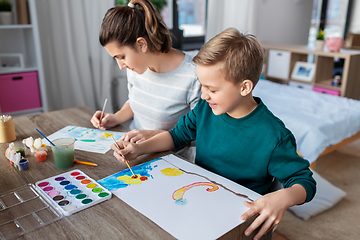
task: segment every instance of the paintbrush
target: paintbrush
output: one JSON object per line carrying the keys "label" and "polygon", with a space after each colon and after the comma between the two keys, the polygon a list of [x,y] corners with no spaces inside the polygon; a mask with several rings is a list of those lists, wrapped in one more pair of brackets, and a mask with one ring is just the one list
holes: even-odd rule
{"label": "paintbrush", "polygon": [[[132,173],[133,174],[132,178],[137,178],[137,177],[132,170],[129,164],[128,160],[126,160],[126,159],[120,152],[121,157],[125,160],[124,161]],[[119,150],[121,150],[118,144],[112,135],[111,134],[112,139],[113,139],[116,146]]]}
{"label": "paintbrush", "polygon": [[98,127],[99,129],[100,125],[104,112],[105,107],[107,102],[107,99],[105,99],[105,100],[101,114],[99,121]]}

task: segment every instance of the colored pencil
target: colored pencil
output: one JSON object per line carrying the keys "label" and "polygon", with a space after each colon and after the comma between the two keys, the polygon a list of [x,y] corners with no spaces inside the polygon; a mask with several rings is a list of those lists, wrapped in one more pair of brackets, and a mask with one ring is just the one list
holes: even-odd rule
{"label": "colored pencil", "polygon": [[104,112],[105,107],[107,102],[107,99],[105,99],[105,100],[101,114],[100,118],[99,121],[100,119],[98,126],[99,129],[100,125]]}
{"label": "colored pencil", "polygon": [[84,161],[74,160],[75,164],[76,163],[87,165],[94,166],[99,166],[95,163],[87,162]]}
{"label": "colored pencil", "polygon": [[[124,155],[121,154],[121,156],[124,160],[124,161],[132,173],[133,174],[133,178],[136,178],[136,176],[132,170],[127,159],[126,161],[126,157],[125,159]],[[118,144],[114,138],[115,137],[111,136],[115,143],[116,147],[120,150],[121,150]]]}

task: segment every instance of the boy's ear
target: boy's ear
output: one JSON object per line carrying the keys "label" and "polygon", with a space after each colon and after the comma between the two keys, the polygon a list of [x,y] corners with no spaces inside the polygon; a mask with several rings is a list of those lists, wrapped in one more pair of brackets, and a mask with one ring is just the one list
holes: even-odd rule
{"label": "boy's ear", "polygon": [[144,39],[146,38],[140,37],[138,39],[137,37],[136,44],[137,44],[140,51],[144,53],[146,53],[148,49],[147,41]]}
{"label": "boy's ear", "polygon": [[253,82],[251,80],[247,79],[245,79],[240,85],[240,92],[241,96],[245,97],[246,96],[253,90]]}

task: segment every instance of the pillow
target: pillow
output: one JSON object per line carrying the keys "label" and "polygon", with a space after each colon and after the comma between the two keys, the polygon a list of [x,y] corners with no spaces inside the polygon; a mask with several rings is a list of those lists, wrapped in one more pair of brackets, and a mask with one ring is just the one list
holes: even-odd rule
{"label": "pillow", "polygon": [[346,192],[335,186],[322,177],[316,172],[312,169],[313,177],[317,183],[317,189],[316,193],[314,197],[310,202],[299,205],[294,206],[289,208],[295,215],[304,220],[307,220],[316,215],[332,207],[337,203],[344,197],[346,196]]}

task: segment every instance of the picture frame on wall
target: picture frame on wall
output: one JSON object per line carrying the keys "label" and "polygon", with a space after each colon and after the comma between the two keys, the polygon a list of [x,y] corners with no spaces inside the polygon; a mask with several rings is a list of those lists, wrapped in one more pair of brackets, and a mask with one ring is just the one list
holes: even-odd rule
{"label": "picture frame on wall", "polygon": [[297,61],[292,71],[291,78],[291,79],[303,81],[308,82],[312,82],[315,72],[315,64],[306,62]]}
{"label": "picture frame on wall", "polygon": [[0,69],[4,70],[9,69],[20,69],[24,68],[24,63],[23,56],[22,54],[14,53],[12,54],[0,54]]}

